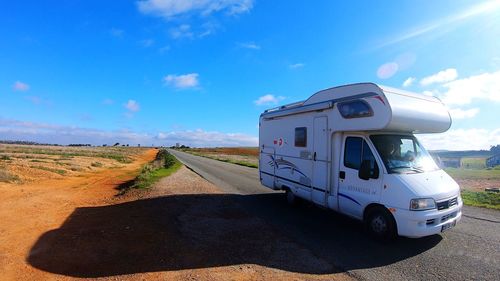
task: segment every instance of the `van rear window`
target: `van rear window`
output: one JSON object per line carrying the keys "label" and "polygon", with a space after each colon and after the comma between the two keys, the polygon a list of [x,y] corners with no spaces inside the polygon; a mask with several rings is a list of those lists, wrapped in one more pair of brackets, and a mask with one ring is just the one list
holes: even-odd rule
{"label": "van rear window", "polygon": [[373,111],[369,104],[367,102],[360,100],[356,100],[354,101],[349,101],[340,103],[338,106],[339,111],[343,118],[349,119],[351,118],[355,118],[368,117],[373,116]]}

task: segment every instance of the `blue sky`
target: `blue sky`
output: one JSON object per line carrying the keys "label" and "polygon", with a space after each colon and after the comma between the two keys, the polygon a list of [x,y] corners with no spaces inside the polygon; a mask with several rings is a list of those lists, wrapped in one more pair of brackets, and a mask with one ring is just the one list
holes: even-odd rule
{"label": "blue sky", "polygon": [[19,139],[55,143],[115,143],[170,145],[178,142],[194,146],[257,145],[259,114],[267,108],[304,99],[320,89],[355,82],[374,82],[441,98],[450,109],[454,123],[446,134],[419,137],[431,149],[485,149],[500,142],[500,1],[369,1],[306,1],[213,0],[75,1],[20,1],[0,2],[0,139]]}

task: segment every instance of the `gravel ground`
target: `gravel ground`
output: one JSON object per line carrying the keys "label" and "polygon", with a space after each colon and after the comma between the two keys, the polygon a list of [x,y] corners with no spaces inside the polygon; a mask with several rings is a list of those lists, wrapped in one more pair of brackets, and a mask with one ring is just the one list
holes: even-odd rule
{"label": "gravel ground", "polygon": [[146,279],[181,280],[351,280],[350,275],[339,273],[329,264],[300,245],[287,238],[260,219],[250,214],[237,203],[242,195],[222,193],[220,189],[183,166],[178,172],[160,181],[149,190],[133,190],[113,200],[111,204],[76,209],[60,227],[41,236],[32,248],[28,257],[29,264],[41,270],[67,277],[130,280]]}

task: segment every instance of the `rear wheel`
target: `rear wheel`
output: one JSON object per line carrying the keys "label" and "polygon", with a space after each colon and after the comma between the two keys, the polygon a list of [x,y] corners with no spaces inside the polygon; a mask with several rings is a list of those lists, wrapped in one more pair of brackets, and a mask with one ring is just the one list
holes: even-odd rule
{"label": "rear wheel", "polygon": [[392,240],[396,237],[396,224],[393,217],[391,213],[390,213],[384,208],[379,207],[374,209],[369,212],[365,219],[365,223],[368,231],[374,238],[385,241]]}

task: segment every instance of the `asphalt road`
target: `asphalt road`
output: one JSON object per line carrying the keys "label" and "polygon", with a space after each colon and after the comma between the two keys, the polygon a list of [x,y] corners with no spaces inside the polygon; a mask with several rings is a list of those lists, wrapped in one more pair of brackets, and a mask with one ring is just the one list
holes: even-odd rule
{"label": "asphalt road", "polygon": [[356,221],[330,211],[308,204],[301,204],[296,207],[290,207],[286,204],[282,193],[273,192],[260,184],[257,169],[249,168],[196,156],[178,151],[170,150],[174,155],[188,167],[228,193],[242,195],[240,202],[247,211],[257,216],[289,238],[311,251],[320,258],[328,262],[341,271],[347,272],[358,279],[369,280],[500,280],[500,212],[481,208],[464,207],[464,215],[460,223],[453,229],[443,234],[417,239],[400,238],[389,244],[384,244],[371,240],[363,230],[362,225]]}

